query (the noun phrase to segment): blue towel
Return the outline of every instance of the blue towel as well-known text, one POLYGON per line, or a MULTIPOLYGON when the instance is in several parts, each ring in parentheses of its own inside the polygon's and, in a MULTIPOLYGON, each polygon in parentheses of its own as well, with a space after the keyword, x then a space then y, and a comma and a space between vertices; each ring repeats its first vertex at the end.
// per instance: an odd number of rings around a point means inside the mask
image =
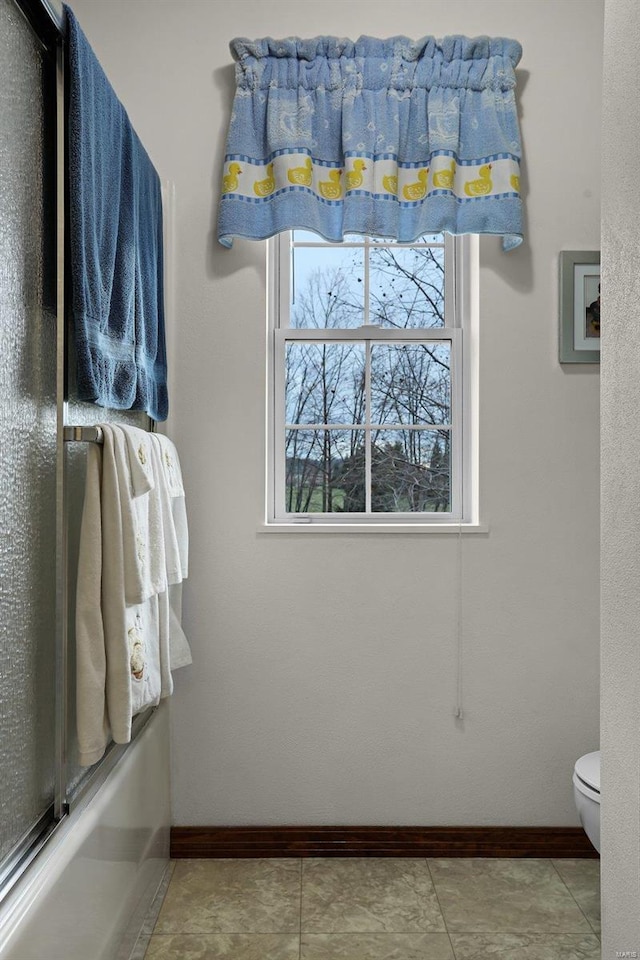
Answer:
POLYGON ((69 52, 69 191, 72 306, 77 355, 79 397, 110 408, 144 410, 156 420, 165 420, 168 410, 163 292, 163 245, 161 188, 159 177, 69 6, 65 6, 69 52))

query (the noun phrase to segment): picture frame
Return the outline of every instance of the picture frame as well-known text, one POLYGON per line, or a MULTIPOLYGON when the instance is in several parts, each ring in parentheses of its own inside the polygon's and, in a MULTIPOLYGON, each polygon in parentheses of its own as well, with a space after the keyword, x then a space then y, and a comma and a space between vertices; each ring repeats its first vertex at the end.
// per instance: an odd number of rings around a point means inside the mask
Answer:
POLYGON ((559 349, 559 363, 600 363, 600 251, 561 251, 560 256, 559 349))

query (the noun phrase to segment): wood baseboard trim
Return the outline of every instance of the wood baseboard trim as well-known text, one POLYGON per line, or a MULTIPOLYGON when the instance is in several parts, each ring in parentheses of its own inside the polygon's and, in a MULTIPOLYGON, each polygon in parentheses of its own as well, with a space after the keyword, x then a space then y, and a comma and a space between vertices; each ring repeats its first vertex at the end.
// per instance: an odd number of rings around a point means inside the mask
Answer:
POLYGON ((597 859, 598 855, 580 827, 376 827, 295 826, 281 827, 248 827, 176 826, 171 828, 171 855, 172 859, 203 858, 361 857, 413 857, 568 858, 597 859))

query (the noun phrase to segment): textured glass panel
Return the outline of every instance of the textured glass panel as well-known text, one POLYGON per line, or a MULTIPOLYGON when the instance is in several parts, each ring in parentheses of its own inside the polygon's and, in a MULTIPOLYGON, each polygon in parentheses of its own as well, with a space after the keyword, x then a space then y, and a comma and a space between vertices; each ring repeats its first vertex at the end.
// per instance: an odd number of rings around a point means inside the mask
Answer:
POLYGON ((365 349, 363 343, 312 343, 290 342, 286 348, 286 422, 290 424, 357 424, 363 421, 365 413, 365 349))
POLYGON ((371 503, 373 512, 435 512, 450 511, 450 435, 448 431, 418 430, 381 430, 372 432, 371 455, 371 503))
POLYGON ((444 327, 444 247, 404 247, 395 245, 390 247, 376 246, 370 252, 370 277, 369 322, 383 326, 401 329, 444 327))
POLYGON ((55 546, 56 366, 53 270, 54 145, 44 107, 44 64, 38 43, 13 1, 0 0, 0 299, 0 783, 0 858, 4 856, 52 804, 54 785, 55 546))
POLYGON ((371 354, 371 372, 372 422, 379 424, 446 424, 450 422, 451 412, 451 346, 449 341, 433 342, 423 343, 407 342, 399 345, 373 344, 371 354))
POLYGON ((365 507, 365 482, 364 431, 316 430, 288 430, 286 434, 286 511, 294 513, 333 513, 363 511, 365 507))

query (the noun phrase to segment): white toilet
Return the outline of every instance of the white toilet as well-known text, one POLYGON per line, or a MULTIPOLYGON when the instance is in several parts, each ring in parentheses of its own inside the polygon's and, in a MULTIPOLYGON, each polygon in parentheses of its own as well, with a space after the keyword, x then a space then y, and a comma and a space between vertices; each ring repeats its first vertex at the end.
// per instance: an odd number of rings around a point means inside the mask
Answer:
POLYGON ((574 766, 573 781, 575 802, 582 825, 589 839, 597 851, 600 852, 600 751, 596 751, 580 757, 574 766))

